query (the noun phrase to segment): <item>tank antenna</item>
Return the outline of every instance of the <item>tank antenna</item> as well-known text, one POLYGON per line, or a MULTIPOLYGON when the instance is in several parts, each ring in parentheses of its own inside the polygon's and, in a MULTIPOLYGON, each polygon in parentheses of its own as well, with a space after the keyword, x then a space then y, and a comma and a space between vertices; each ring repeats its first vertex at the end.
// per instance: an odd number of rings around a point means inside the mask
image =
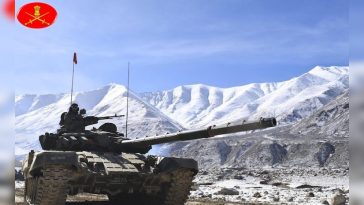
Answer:
POLYGON ((73 99, 73 95, 74 79, 74 68, 76 63, 77 65, 77 56, 76 52, 74 52, 73 59, 73 63, 72 76, 71 91, 71 100, 70 104, 72 105, 73 99))
POLYGON ((129 89, 130 83, 129 85, 130 79, 130 62, 128 62, 128 69, 127 84, 127 106, 126 110, 127 108, 126 113, 126 123, 125 134, 127 138, 128 135, 128 120, 129 104, 129 89))

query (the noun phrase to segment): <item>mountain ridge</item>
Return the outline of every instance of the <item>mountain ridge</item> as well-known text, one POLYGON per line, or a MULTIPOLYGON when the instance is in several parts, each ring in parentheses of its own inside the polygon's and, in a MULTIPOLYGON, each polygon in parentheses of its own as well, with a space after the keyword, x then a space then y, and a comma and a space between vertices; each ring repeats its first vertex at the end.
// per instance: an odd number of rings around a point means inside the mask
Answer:
MULTIPOLYGON (((221 88, 200 84, 179 86, 173 89, 163 91, 138 93, 130 91, 129 123, 130 123, 128 132, 132 138, 177 131, 185 129, 203 127, 213 124, 220 124, 243 119, 255 119, 261 117, 278 117, 281 124, 290 123, 303 119, 345 91, 348 87, 348 67, 317 67, 304 74, 286 81, 266 83, 256 83, 228 88, 221 88)), ((23 154, 32 149, 40 149, 37 137, 42 133, 56 131, 61 113, 67 111, 70 101, 70 94, 63 93, 59 94, 33 95, 19 95, 15 97, 16 129, 16 153, 23 154)), ((76 92, 74 96, 75 102, 79 103, 80 107, 87 109, 89 115, 101 116, 126 113, 126 87, 113 83, 98 89, 82 92, 76 92)), ((119 130, 125 130, 125 120, 112 120, 117 126, 119 130)))
MULTIPOLYGON (((299 76, 286 81, 266 83, 253 83, 246 85, 229 88, 221 88, 200 84, 195 85, 179 86, 173 89, 162 91, 141 93, 142 98, 150 104, 156 107, 171 118, 183 118, 179 121, 183 126, 193 128, 201 126, 205 126, 211 123, 222 123, 228 119, 238 120, 244 118, 256 118, 264 115, 277 116, 283 115, 280 120, 288 123, 294 121, 290 114, 293 113, 296 105, 310 99, 317 97, 321 98, 312 101, 313 107, 311 111, 323 105, 326 102, 320 102, 326 97, 328 102, 345 90, 348 86, 348 67, 340 67, 336 66, 326 67, 321 67, 317 66, 308 72, 299 76), (287 100, 291 102, 282 105, 280 109, 275 108, 287 100), (195 99, 204 99, 204 101, 198 101, 195 99), (289 113, 283 113, 289 108, 289 113), (305 95, 311 95, 311 97, 305 97, 305 95), (298 98, 297 94, 302 94, 298 98), (315 91, 315 95, 311 94, 315 91)), ((302 113, 309 107, 302 107, 300 119, 301 119, 309 114, 302 113)))

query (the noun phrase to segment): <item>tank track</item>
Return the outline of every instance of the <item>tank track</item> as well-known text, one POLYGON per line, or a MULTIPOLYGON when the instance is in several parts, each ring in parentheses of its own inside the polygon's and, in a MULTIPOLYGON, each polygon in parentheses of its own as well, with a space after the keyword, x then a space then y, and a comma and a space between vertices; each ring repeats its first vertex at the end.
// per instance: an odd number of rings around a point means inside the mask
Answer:
POLYGON ((25 201, 30 205, 64 205, 66 201, 68 190, 68 184, 70 174, 70 170, 65 167, 57 165, 53 165, 51 166, 47 166, 43 171, 43 176, 31 177, 26 180, 25 193, 25 201))

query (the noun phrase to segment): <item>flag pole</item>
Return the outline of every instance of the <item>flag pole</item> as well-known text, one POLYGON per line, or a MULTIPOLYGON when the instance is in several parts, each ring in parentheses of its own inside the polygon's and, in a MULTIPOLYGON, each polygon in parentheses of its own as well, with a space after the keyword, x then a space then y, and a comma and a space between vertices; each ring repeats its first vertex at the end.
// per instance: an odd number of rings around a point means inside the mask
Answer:
POLYGON ((74 68, 76 63, 77 65, 77 56, 76 52, 74 52, 73 59, 72 75, 71 91, 71 102, 70 102, 72 106, 73 100, 73 95, 74 79, 74 68))
POLYGON ((73 91, 74 77, 74 67, 75 63, 73 62, 72 76, 71 91, 71 100, 70 104, 72 105, 73 99, 73 91))
POLYGON ((129 104, 129 87, 130 71, 130 62, 128 62, 128 69, 127 84, 127 103, 126 110, 127 108, 126 113, 126 126, 125 135, 127 138, 128 134, 128 120, 129 104))

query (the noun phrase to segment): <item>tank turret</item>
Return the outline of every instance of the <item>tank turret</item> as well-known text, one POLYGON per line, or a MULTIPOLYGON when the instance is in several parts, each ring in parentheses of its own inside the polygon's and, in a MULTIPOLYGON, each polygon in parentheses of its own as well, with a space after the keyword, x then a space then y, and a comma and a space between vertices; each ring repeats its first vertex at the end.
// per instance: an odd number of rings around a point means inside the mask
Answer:
POLYGON ((113 152, 141 153, 143 154, 148 152, 152 147, 152 145, 174 142, 214 137, 214 136, 252 130, 268 128, 276 126, 276 118, 261 118, 256 121, 245 121, 233 123, 228 123, 224 125, 216 126, 212 126, 202 129, 189 130, 157 136, 140 138, 138 139, 127 139, 123 134, 116 131, 116 126, 110 122, 103 125, 98 129, 91 130, 87 130, 83 132, 71 133, 61 133, 55 134, 47 133, 39 138, 41 145, 44 150, 76 151, 90 151, 113 152))

